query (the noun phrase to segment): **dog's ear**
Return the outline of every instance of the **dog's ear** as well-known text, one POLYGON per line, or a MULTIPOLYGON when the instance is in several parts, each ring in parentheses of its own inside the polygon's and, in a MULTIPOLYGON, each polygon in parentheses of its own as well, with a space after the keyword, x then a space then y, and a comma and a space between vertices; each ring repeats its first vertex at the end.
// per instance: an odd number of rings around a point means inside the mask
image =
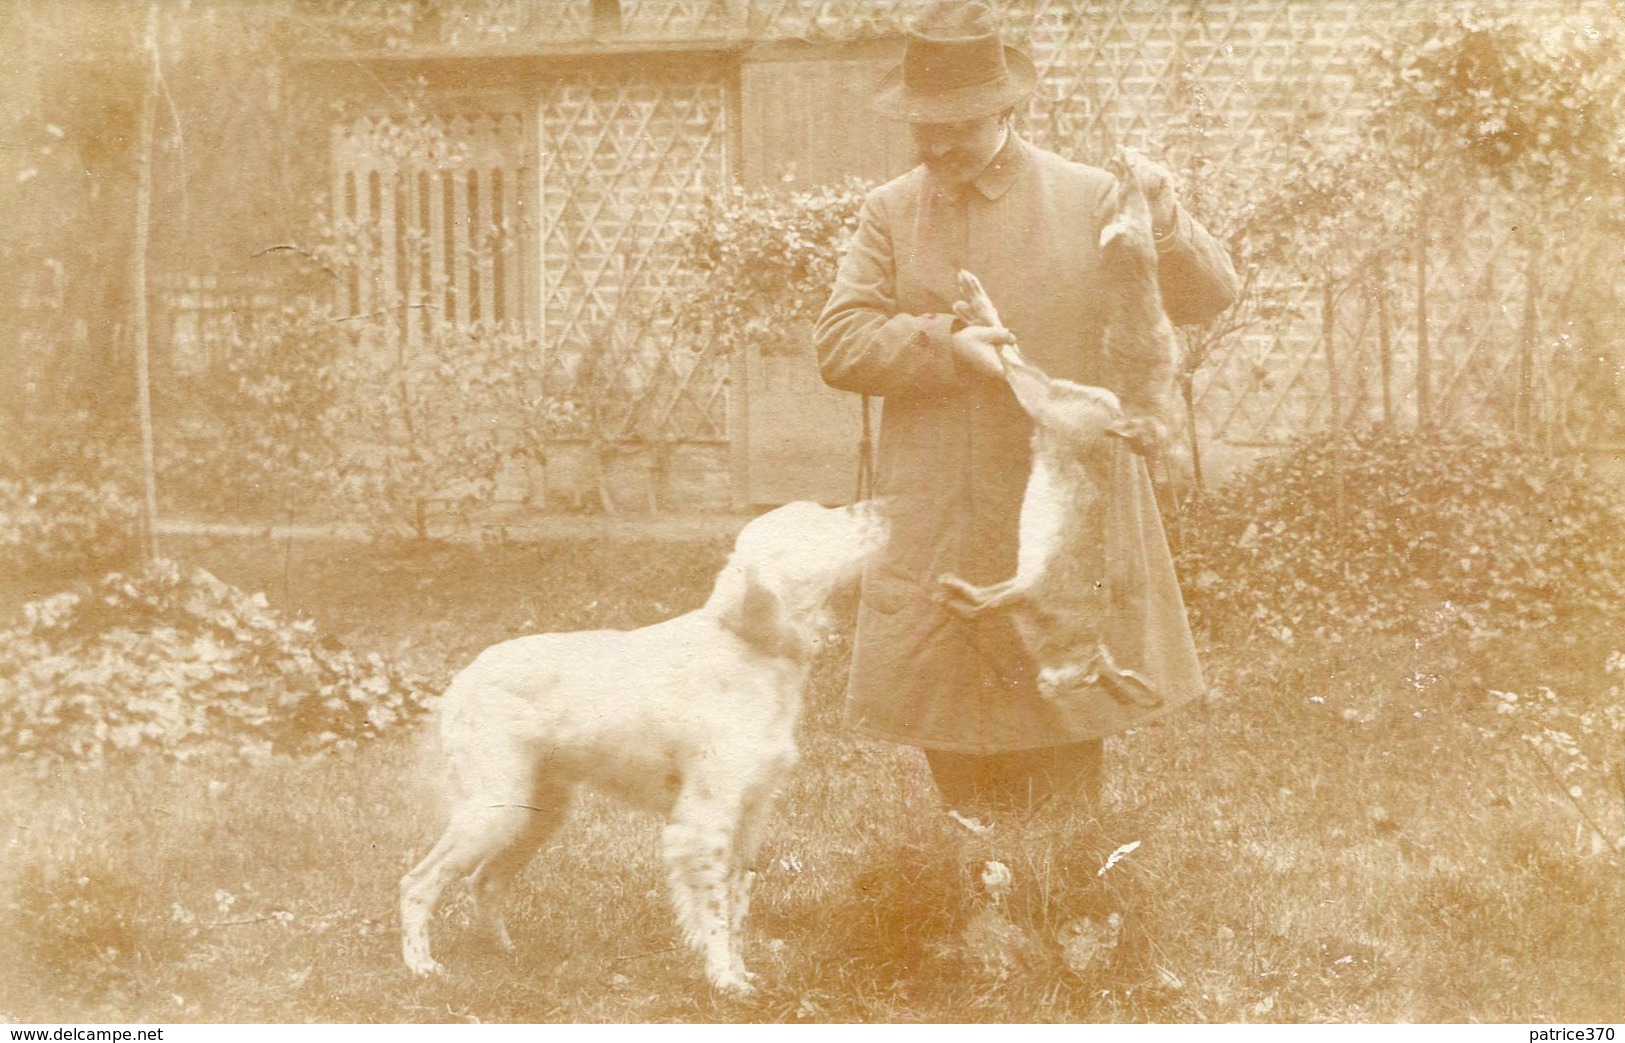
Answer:
POLYGON ((796 627, 778 595, 761 581, 755 565, 746 565, 741 597, 718 616, 721 625, 752 647, 766 655, 803 660, 810 658, 814 650, 811 638, 796 627))

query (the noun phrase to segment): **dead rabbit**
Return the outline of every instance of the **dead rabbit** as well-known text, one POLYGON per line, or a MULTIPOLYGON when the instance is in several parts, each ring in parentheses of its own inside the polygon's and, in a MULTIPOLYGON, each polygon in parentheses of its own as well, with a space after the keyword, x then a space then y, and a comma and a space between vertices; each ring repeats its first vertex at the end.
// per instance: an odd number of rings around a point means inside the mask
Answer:
MULTIPOLYGON (((1125 373, 1123 403, 1112 390, 1049 377, 1011 344, 1001 350, 1005 380, 1034 423, 1032 467, 1020 512, 1017 568, 1010 580, 978 587, 950 574, 938 579, 946 607, 966 618, 1007 609, 1038 667, 1038 689, 1045 698, 1064 704, 1097 687, 1142 716, 1163 707, 1164 698, 1147 675, 1119 664, 1106 640, 1113 608, 1107 561, 1109 496, 1114 486, 1114 455, 1158 445, 1165 436, 1161 416, 1170 390, 1173 328, 1162 306, 1149 207, 1127 156, 1118 156, 1107 166, 1117 178, 1112 211, 1101 232, 1101 248, 1112 280, 1103 349, 1125 373)), ((954 308, 961 320, 977 325, 1002 326, 995 306, 974 274, 961 271, 958 284, 963 298, 954 308)))

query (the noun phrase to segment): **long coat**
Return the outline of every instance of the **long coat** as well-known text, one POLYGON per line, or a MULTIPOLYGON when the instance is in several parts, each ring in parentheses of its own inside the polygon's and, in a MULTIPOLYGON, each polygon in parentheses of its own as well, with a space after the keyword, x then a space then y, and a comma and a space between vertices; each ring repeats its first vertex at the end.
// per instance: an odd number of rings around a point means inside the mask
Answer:
MULTIPOLYGON (((1030 464, 1031 423, 1004 382, 957 368, 951 346, 957 271, 966 268, 979 277, 1025 355, 1052 376, 1113 388, 1101 347, 1105 288, 1099 241, 1114 180, 1108 173, 1043 151, 1012 134, 998 156, 969 187, 946 188, 921 167, 871 192, 815 333, 821 373, 831 387, 883 397, 875 491, 888 503, 892 528, 889 546, 865 571, 846 707, 847 725, 865 735, 928 748, 985 754, 1098 738, 1122 724, 1067 716, 1038 697, 1034 667, 1007 616, 999 612, 970 622, 952 615, 933 597, 937 576, 950 572, 978 585, 1005 580, 1015 571, 1019 511, 1030 464)), ((1225 251, 1181 208, 1173 231, 1159 243, 1159 274, 1166 309, 1176 324, 1207 320, 1232 303, 1237 279, 1225 251)), ((1176 698, 1202 685, 1188 626, 1168 564, 1167 549, 1154 504, 1142 503, 1133 537, 1150 548, 1129 548, 1128 556, 1161 562, 1160 588, 1140 597, 1140 629, 1153 660, 1174 663, 1176 698)))

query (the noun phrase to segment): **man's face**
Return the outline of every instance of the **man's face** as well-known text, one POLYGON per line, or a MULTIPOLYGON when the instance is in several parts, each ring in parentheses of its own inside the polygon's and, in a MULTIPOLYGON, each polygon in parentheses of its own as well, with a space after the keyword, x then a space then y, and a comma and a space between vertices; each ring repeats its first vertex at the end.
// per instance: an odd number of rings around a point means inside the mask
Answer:
POLYGON ((967 184, 979 175, 992 160, 1000 144, 1001 115, 996 114, 981 118, 951 123, 924 123, 911 125, 918 159, 937 177, 953 186, 967 184))

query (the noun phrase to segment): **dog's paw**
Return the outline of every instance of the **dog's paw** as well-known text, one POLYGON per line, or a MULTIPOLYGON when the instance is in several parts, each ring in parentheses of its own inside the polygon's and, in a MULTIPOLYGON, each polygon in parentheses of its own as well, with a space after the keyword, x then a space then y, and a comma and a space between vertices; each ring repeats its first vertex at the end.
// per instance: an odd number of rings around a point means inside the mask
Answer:
POLYGON ((440 963, 430 958, 411 958, 407 960, 408 968, 413 975, 420 978, 444 978, 447 974, 446 968, 440 963))
POLYGON ((756 974, 742 969, 711 977, 712 984, 717 990, 735 998, 742 998, 752 995, 755 991, 756 974))

